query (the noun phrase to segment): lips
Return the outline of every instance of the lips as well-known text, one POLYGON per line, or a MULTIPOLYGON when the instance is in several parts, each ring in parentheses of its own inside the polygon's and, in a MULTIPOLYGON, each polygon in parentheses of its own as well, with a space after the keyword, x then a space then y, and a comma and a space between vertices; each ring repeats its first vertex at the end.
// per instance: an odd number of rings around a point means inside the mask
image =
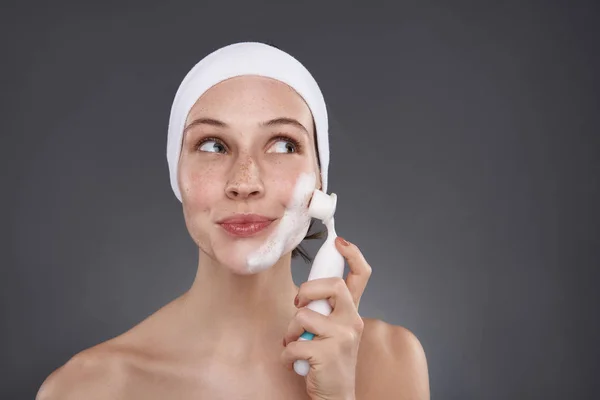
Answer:
POLYGON ((255 214, 240 214, 231 216, 219 221, 218 223, 228 234, 238 237, 249 237, 255 235, 264 230, 265 230, 275 219, 255 214))

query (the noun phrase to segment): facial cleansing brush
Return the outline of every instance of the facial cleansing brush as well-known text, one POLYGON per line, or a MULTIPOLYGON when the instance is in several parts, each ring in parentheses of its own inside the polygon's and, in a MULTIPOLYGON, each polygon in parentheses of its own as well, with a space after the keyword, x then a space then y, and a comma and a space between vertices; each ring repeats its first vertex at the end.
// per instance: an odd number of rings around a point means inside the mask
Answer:
MULTIPOLYGON (((344 258, 338 251, 334 242, 337 236, 334 225, 334 217, 337 201, 337 197, 335 193, 329 195, 317 189, 313 193, 308 210, 308 214, 313 218, 321 220, 327 229, 327 238, 317 253, 313 262, 309 276, 308 281, 315 279, 335 277, 343 277, 344 269, 344 258)), ((322 299, 313 301, 307 305, 308 308, 321 314, 327 316, 331 313, 332 309, 327 299, 322 299)), ((306 376, 309 371, 309 364, 307 360, 298 360, 294 362, 294 369, 299 375, 306 376)), ((300 336, 299 340, 313 340, 314 334, 306 331, 300 336)))

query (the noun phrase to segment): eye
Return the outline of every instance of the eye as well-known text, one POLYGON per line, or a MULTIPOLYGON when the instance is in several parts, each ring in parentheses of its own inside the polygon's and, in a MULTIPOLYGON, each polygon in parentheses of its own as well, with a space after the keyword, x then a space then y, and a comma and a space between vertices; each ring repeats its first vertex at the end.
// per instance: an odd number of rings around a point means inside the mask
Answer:
POLYGON ((268 152, 285 153, 297 153, 300 149, 300 144, 294 139, 287 137, 283 136, 275 137, 276 141, 270 148, 268 152), (270 150, 273 149, 273 151, 270 150))
POLYGON ((219 140, 212 138, 207 138, 200 141, 201 142, 197 145, 197 149, 201 151, 215 153, 225 153, 225 146, 219 140))

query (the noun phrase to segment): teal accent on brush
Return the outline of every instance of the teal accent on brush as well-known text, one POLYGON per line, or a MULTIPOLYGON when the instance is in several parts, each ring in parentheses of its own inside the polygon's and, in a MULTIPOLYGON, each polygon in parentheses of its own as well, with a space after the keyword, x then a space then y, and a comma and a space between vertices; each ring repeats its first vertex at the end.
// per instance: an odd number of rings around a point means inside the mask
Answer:
POLYGON ((300 337, 306 340, 311 340, 313 339, 315 335, 309 332, 305 331, 300 337))

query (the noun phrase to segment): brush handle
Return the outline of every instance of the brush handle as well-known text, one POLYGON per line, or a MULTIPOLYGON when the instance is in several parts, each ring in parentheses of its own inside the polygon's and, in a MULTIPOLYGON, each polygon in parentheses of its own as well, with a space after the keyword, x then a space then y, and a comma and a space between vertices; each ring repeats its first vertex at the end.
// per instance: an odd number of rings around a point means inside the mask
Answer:
MULTIPOLYGON (((328 301, 324 299, 319 300, 315 300, 308 304, 307 308, 320 313, 321 314, 327 316, 331 313, 332 309, 328 301)), ((302 376, 306 376, 308 373, 310 368, 309 364, 307 360, 296 360, 294 363, 294 369, 296 373, 302 376)), ((306 331, 299 337, 298 341, 312 340, 315 335, 307 331, 306 331)))
MULTIPOLYGON (((334 242, 337 235, 335 229, 333 215, 335 211, 337 203, 337 198, 336 194, 327 195, 315 189, 309 210, 310 217, 321 219, 324 225, 326 225, 328 233, 327 238, 315 256, 309 276, 308 281, 316 279, 334 277, 343 277, 345 261, 343 257, 337 249, 334 242)), ((332 311, 332 307, 327 299, 321 299, 310 302, 306 307, 325 316, 329 316, 332 311)), ((302 376, 306 376, 310 370, 310 366, 307 360, 296 360, 294 363, 294 369, 296 373, 302 376)), ((310 332, 306 331, 299 337, 298 341, 313 340, 315 335, 310 332)))
MULTIPOLYGON (((334 241, 336 236, 331 224, 329 228, 330 233, 324 244, 319 250, 314 260, 308 280, 312 280, 317 279, 333 277, 343 277, 344 267, 344 258, 336 249, 334 241)), ((332 311, 332 307, 327 299, 312 300, 306 307, 325 316, 329 316, 332 311)), ((294 363, 294 369, 300 376, 306 376, 309 371, 309 364, 307 360, 296 360, 294 363)), ((312 333, 306 331, 300 336, 299 340, 311 340, 316 336, 312 333)))

